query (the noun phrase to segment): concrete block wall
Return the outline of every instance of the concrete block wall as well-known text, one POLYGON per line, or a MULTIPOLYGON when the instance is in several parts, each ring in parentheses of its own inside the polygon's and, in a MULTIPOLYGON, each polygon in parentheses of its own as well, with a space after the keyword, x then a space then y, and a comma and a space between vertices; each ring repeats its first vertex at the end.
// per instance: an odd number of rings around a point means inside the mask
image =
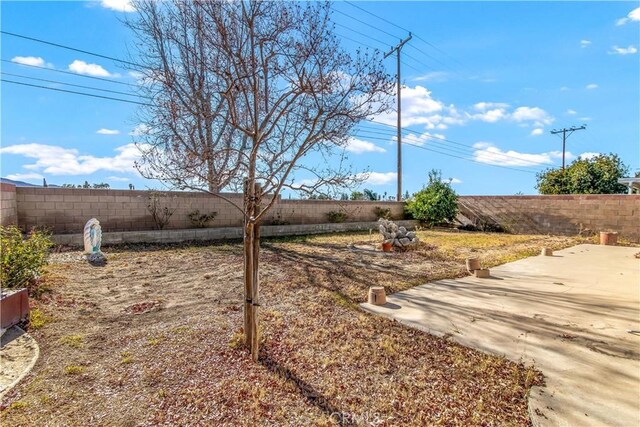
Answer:
MULTIPOLYGON (((77 233, 82 230, 87 220, 93 217, 98 218, 104 232, 148 230, 154 229, 155 225, 148 209, 149 195, 148 191, 17 187, 16 195, 18 224, 25 229, 41 226, 46 227, 55 234, 77 233)), ((266 217, 264 223, 312 224, 327 223, 327 212, 340 210, 348 213, 347 221, 352 222, 370 221, 377 219, 373 209, 377 206, 389 208, 397 218, 401 218, 404 204, 395 202, 337 201, 303 200, 279 200, 266 217)), ((161 198, 161 205, 175 210, 165 229, 191 229, 193 225, 188 217, 189 213, 197 209, 202 213, 217 212, 217 216, 211 223, 211 227, 236 227, 242 225, 243 219, 240 211, 224 200, 204 193, 192 192, 165 192, 161 198)), ((242 203, 242 195, 234 193, 221 194, 241 207, 242 203)))
POLYGON ((481 220, 500 224, 510 232, 522 234, 551 234, 568 235, 589 234, 601 231, 618 231, 622 237, 635 242, 640 242, 640 195, 538 195, 534 196, 460 196, 459 205, 461 215, 471 220, 481 220))
POLYGON ((13 184, 0 183, 0 225, 4 226, 11 225, 17 225, 18 221, 16 193, 16 186, 12 185, 13 184))

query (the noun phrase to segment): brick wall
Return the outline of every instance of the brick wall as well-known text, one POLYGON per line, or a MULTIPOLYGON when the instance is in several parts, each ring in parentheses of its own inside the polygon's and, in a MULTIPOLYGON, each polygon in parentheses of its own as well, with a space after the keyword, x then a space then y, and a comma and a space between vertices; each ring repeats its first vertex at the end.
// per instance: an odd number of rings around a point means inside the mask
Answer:
POLYGON ((486 221, 500 224, 509 231, 515 233, 576 235, 581 232, 586 233, 604 231, 618 231, 622 237, 635 242, 640 242, 640 195, 557 195, 539 196, 463 196, 459 198, 460 213, 468 219, 486 221))
MULTIPOLYGON (((56 234, 81 232, 87 220, 93 217, 98 218, 104 232, 119 231, 149 230, 154 228, 154 223, 147 207, 149 193, 145 191, 47 188, 34 188, 18 187, 16 192, 18 223, 26 229, 36 226, 46 226, 56 234)), ((362 201, 332 202, 313 200, 280 200, 271 210, 265 220, 267 224, 275 220, 292 224, 328 223, 326 213, 333 210, 344 210, 348 215, 348 221, 355 222, 375 220, 374 207, 379 206, 389 207, 397 218, 402 216, 403 204, 394 202, 374 202, 362 201)), ((242 217, 239 211, 222 199, 204 193, 190 192, 166 192, 161 204, 176 210, 165 229, 181 229, 194 228, 187 215, 197 209, 202 213, 217 212, 217 217, 211 222, 211 227, 230 227, 242 225, 242 217)), ((242 206, 242 195, 232 193, 223 195, 242 206)))
MULTIPOLYGON (((595 232, 606 230, 619 231, 624 238, 640 242, 640 195, 563 195, 559 196, 460 196, 459 203, 461 214, 470 219, 499 223, 512 233, 551 234, 575 235, 584 230, 595 232)), ((147 208, 148 191, 43 188, 27 188, 2 185, 2 223, 14 221, 17 210, 17 224, 26 229, 36 226, 46 226, 56 234, 79 233, 88 219, 97 217, 105 232, 122 231, 151 230, 155 226, 147 208)), ((361 222, 377 220, 374 207, 390 208, 394 218, 401 218, 404 204, 394 202, 296 200, 278 200, 263 223, 311 224, 326 223, 328 211, 345 211, 349 222, 361 222)), ((219 212, 211 227, 233 227, 242 225, 242 218, 239 212, 227 202, 204 193, 182 192, 169 192, 163 203, 176 209, 166 229, 187 229, 193 227, 187 215, 196 209, 203 213, 219 212)), ((237 194, 224 194, 240 205, 243 199, 237 194)))
POLYGON ((16 188, 13 184, 0 183, 0 225, 4 226, 9 225, 16 225, 18 221, 17 212, 16 192, 16 188))

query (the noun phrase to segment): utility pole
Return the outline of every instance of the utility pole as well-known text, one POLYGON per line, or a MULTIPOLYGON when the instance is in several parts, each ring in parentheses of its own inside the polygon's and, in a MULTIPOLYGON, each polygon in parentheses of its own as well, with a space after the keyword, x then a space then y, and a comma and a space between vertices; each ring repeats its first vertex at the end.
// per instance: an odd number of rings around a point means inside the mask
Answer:
POLYGON ((586 129, 586 124, 584 124, 580 127, 573 126, 570 128, 565 128, 558 130, 553 130, 549 132, 553 135, 562 133, 562 139, 563 143, 562 150, 562 169, 564 173, 565 167, 565 159, 566 141, 569 136, 575 131, 582 130, 586 129))
POLYGON ((402 162, 401 133, 401 66, 400 55, 402 47, 412 38, 412 34, 409 33, 408 37, 403 40, 401 40, 399 44, 391 48, 392 49, 383 55, 385 59, 395 51, 397 54, 397 126, 397 201, 401 201, 402 197, 402 162))

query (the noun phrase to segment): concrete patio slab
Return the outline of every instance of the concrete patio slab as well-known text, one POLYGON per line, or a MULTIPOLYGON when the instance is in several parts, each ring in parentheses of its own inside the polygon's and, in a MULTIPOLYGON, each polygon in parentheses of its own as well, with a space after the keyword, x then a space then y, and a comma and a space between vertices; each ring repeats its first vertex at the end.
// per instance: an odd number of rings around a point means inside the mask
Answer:
POLYGON ((544 373, 546 385, 532 389, 529 402, 533 425, 556 426, 640 426, 640 335, 627 332, 640 329, 640 260, 633 256, 640 250, 636 248, 590 245, 580 245, 556 252, 554 256, 538 256, 491 268, 491 278, 479 279, 472 276, 459 279, 434 282, 391 295, 384 306, 361 305, 365 310, 392 318, 435 335, 448 336, 463 345, 534 365, 544 373))

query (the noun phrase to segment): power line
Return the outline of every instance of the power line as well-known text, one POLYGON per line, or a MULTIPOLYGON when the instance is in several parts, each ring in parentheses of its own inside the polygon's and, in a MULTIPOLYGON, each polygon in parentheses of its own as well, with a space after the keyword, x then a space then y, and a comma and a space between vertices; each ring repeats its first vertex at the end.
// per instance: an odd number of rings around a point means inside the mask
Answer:
MULTIPOLYGON (((403 31, 407 32, 411 32, 411 31, 385 18, 380 16, 357 5, 350 1, 344 1, 351 6, 360 10, 397 28, 403 31)), ((456 62, 460 65, 465 66, 462 63, 422 37, 414 33, 416 38, 421 41, 435 50, 448 57, 452 60, 456 62)), ((419 51, 423 54, 430 57, 436 61, 446 66, 446 65, 439 61, 435 58, 414 46, 410 46, 419 51)), ((373 28, 377 28, 370 24, 365 23, 365 25, 368 25, 373 28)), ((358 21, 363 23, 363 21, 358 21)))
POLYGON ((341 11, 336 9, 332 9, 333 11, 363 24, 383 33, 396 39, 400 39, 397 36, 379 28, 372 25, 371 24, 361 20, 341 11))
POLYGON ((97 80, 104 81, 115 84, 125 85, 128 86, 132 86, 132 84, 123 82, 116 81, 104 78, 92 76, 61 70, 39 66, 28 64, 24 64, 12 61, 5 59, 1 59, 0 61, 3 62, 21 66, 29 67, 43 70, 81 77, 86 78, 97 80))
POLYGON ((132 62, 109 56, 72 47, 40 39, 19 34, 5 31, 1 30, 0 33, 3 34, 32 41, 57 47, 77 52, 118 62, 125 64, 132 65, 137 67, 146 68, 145 66, 132 62))
MULTIPOLYGON (((450 143, 459 146, 464 147, 472 151, 477 151, 476 147, 449 139, 436 136, 435 135, 427 134, 427 137, 434 140, 450 143)), ((494 155, 502 157, 508 159, 512 159, 520 161, 524 160, 520 157, 514 156, 504 153, 491 153, 494 155)), ((403 131, 407 132, 421 136, 427 132, 423 132, 404 127, 403 131)), ((369 120, 370 122, 381 125, 390 127, 395 128, 395 126, 382 122, 371 120, 369 120)), ((391 133, 388 133, 389 136, 395 136, 391 133)), ((541 163, 539 166, 543 166, 541 163)))
POLYGON ((4 79, 0 79, 1 83, 2 82, 10 83, 20 85, 49 90, 68 93, 86 96, 117 101, 134 104, 146 106, 153 106, 150 104, 135 101, 118 98, 116 98, 99 95, 82 92, 72 91, 63 89, 47 87, 47 86, 36 85, 27 83, 4 79))
MULTIPOLYGON (((453 152, 465 155, 474 155, 477 149, 466 148, 454 146, 447 145, 442 148, 447 150, 453 152)), ((512 157, 502 153, 490 153, 493 155, 504 157, 508 157, 512 158, 516 160, 522 161, 523 159, 515 157, 512 157)), ((432 138, 430 134, 425 137, 430 138, 430 142, 445 144, 442 140, 436 138, 432 138)), ((380 138, 367 135, 363 135, 365 138, 383 141, 388 141, 388 139, 380 138)), ((535 171, 537 172, 542 171, 536 167, 535 171)), ((391 139, 394 135, 387 134, 391 139)), ((365 129, 364 132, 371 132, 365 129)), ((536 166, 541 166, 541 164, 536 164, 536 166)))
POLYGON ((411 31, 398 25, 365 9, 349 1, 344 0, 344 2, 362 11, 383 21, 405 32, 409 32, 411 31))
POLYGON ((151 99, 150 97, 124 92, 88 86, 74 84, 53 80, 44 79, 26 76, 17 74, 2 72, 0 74, 8 76, 16 77, 26 79, 51 83, 58 84, 92 90, 111 93, 129 96, 143 97, 144 98, 151 99))
POLYGON ((357 44, 365 47, 370 48, 374 50, 381 50, 380 48, 372 46, 372 45, 364 43, 350 37, 337 33, 335 33, 335 35, 345 39, 348 40, 349 40, 357 44))
MULTIPOLYGON (((537 172, 533 171, 506 166, 489 163, 486 163, 465 157, 459 156, 449 153, 436 150, 421 145, 415 144, 409 142, 403 141, 402 144, 411 146, 428 151, 451 157, 487 166, 499 167, 516 171, 534 174, 537 172)), ((387 139, 381 138, 371 137, 367 137, 370 139, 384 141, 388 141, 387 139)))
POLYGON ((379 39, 375 38, 370 35, 363 33, 345 25, 339 23, 335 23, 335 25, 343 28, 347 30, 360 35, 368 38, 374 41, 382 44, 386 46, 389 45, 386 41, 383 41, 379 39))

